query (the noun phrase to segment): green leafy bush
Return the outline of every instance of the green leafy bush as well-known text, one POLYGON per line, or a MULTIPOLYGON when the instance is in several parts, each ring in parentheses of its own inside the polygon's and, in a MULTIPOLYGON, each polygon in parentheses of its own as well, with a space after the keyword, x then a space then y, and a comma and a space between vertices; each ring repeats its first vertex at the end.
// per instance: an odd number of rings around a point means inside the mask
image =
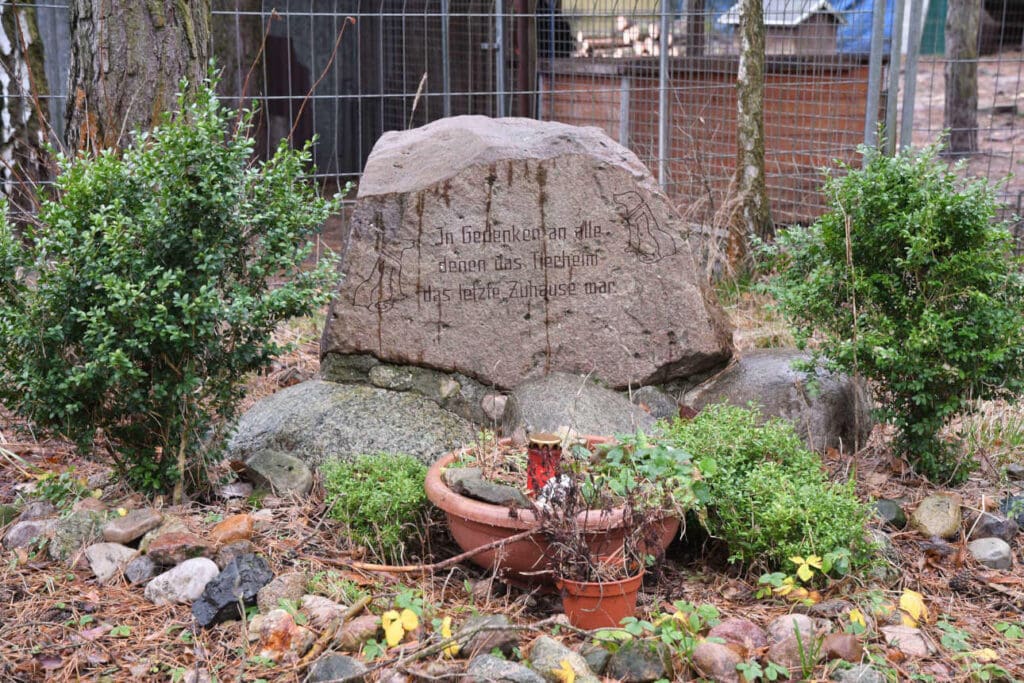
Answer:
POLYGON ((780 237, 773 291, 785 316, 791 321, 801 344, 820 334, 820 349, 833 369, 860 373, 874 382, 881 418, 897 426, 897 447, 923 475, 940 480, 963 481, 974 463, 961 461, 959 445, 942 442, 937 434, 951 416, 972 408, 972 400, 1012 396, 1021 389, 1024 376, 1024 281, 1012 256, 1009 232, 995 221, 998 206, 993 189, 981 181, 963 182, 937 158, 935 148, 891 157, 865 147, 863 169, 845 168, 843 177, 829 177, 825 185, 832 209, 811 227, 790 229, 780 237))
POLYGON ((350 462, 330 459, 321 466, 327 504, 330 516, 348 527, 350 537, 355 543, 365 546, 386 561, 399 561, 410 538, 416 538, 416 532, 410 529, 422 528, 428 509, 424 485, 427 468, 415 458, 409 455, 380 453, 372 455, 360 455, 350 462))
POLYGON ((107 150, 94 157, 59 158, 61 169, 53 197, 43 198, 37 224, 19 238, 4 217, 0 229, 0 400, 41 426, 62 432, 87 449, 101 432, 101 444, 108 445, 118 470, 135 486, 156 492, 183 480, 186 468, 201 478, 205 439, 216 415, 226 424, 241 397, 239 382, 244 373, 267 366, 280 349, 271 340, 271 333, 284 318, 308 314, 325 303, 336 267, 328 258, 309 271, 299 267, 311 250, 310 240, 336 205, 319 197, 303 177, 309 166, 310 148, 291 152, 283 142, 269 162, 252 163, 254 140, 246 134, 252 113, 240 116, 218 104, 213 83, 205 83, 192 100, 179 99, 180 113, 166 115, 155 130, 137 135, 134 143, 121 153, 107 150))
POLYGON ((871 548, 866 539, 867 507, 855 496, 854 483, 834 484, 828 480, 819 457, 805 447, 791 424, 779 419, 769 419, 761 426, 759 411, 724 405, 707 406, 693 420, 672 422, 665 435, 698 459, 714 460, 715 467, 703 472, 710 502, 704 522, 709 532, 727 544, 731 560, 770 571, 785 566, 791 556, 824 555, 840 549, 849 549, 852 567, 861 567, 870 562, 871 548))

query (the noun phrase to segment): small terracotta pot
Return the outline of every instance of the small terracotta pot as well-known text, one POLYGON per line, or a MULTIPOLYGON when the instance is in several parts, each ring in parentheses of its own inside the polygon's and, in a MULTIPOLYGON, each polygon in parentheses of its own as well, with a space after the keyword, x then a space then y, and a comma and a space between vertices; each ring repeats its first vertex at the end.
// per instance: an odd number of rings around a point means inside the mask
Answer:
POLYGON ((643 578, 642 569, 637 575, 616 581, 604 582, 580 582, 562 578, 556 579, 556 584, 562 594, 563 608, 570 624, 578 628, 588 630, 617 627, 623 618, 635 615, 638 594, 643 578))
MULTIPOLYGON (((443 480, 442 470, 468 449, 460 449, 443 456, 429 468, 424 486, 431 502, 444 511, 454 540, 463 550, 467 551, 539 526, 540 522, 531 510, 521 509, 510 511, 508 507, 490 504, 463 496, 450 489, 443 480)), ((486 569, 503 568, 513 584, 534 586, 553 586, 551 557, 552 552, 540 531, 525 539, 474 555, 470 561, 486 569)), ((587 531, 589 546, 596 555, 611 556, 622 548, 624 532, 622 517, 622 508, 606 511, 592 511, 580 513, 579 526, 587 531)), ((679 518, 667 517, 652 522, 658 542, 646 551, 655 555, 662 554, 679 530, 679 518)), ((600 437, 589 437, 587 443, 600 443, 607 440, 600 437)), ((503 444, 511 441, 504 438, 503 444)))

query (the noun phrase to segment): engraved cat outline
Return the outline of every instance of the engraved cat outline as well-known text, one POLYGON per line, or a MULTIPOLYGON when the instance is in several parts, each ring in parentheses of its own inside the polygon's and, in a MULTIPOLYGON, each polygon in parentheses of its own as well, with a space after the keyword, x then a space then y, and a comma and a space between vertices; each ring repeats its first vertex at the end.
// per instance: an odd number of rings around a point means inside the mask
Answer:
POLYGON ((677 253, 678 247, 672 235, 660 226, 648 204, 638 192, 632 190, 612 195, 614 200, 623 209, 628 232, 626 251, 633 252, 642 263, 654 263, 677 253))
POLYGON ((416 246, 412 241, 399 240, 391 242, 379 241, 377 248, 377 258, 368 276, 357 285, 352 294, 352 305, 364 307, 371 311, 375 310, 381 313, 391 310, 397 302, 408 298, 402 287, 403 260, 405 252, 416 246))

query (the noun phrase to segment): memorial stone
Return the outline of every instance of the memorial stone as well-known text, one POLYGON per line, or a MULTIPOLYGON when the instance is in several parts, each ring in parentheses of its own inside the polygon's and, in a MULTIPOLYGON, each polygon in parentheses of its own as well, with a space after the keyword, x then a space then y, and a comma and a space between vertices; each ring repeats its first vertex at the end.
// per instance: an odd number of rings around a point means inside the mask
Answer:
POLYGON ((615 388, 658 383, 701 373, 724 364, 732 354, 731 334, 724 316, 704 285, 680 219, 649 172, 633 154, 597 129, 530 120, 459 116, 408 131, 387 133, 378 141, 366 166, 342 256, 343 284, 332 305, 321 346, 321 354, 370 354, 386 362, 424 366, 468 375, 485 384, 505 389, 553 371, 590 375, 615 388))

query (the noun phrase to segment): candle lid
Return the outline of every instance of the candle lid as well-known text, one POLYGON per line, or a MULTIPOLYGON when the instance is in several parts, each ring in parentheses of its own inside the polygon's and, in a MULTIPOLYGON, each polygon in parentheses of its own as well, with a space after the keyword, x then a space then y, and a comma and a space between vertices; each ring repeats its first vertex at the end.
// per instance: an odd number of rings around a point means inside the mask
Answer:
POLYGON ((528 439, 531 445, 542 446, 555 446, 560 444, 562 440, 559 435, 551 433, 536 433, 528 435, 528 439))

